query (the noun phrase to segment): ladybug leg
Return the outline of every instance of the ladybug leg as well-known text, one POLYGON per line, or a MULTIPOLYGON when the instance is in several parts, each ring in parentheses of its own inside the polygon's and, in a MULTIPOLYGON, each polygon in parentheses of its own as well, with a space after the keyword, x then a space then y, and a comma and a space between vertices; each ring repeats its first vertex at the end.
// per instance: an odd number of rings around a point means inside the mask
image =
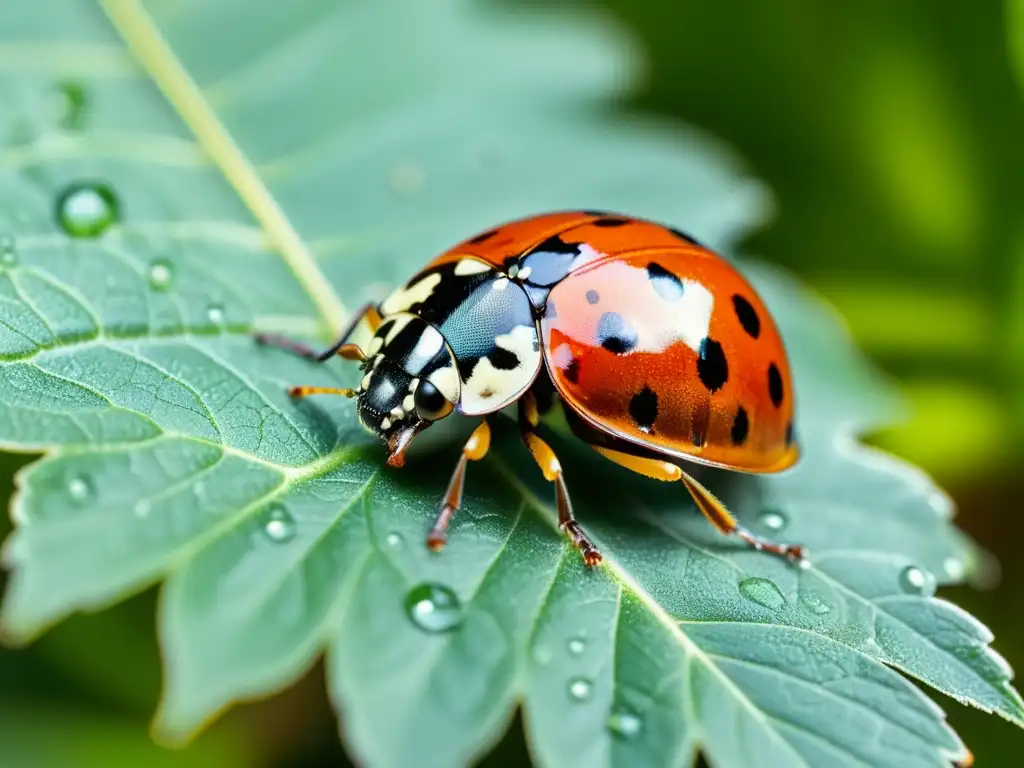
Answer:
POLYGON ((451 519, 461 502, 467 462, 480 460, 485 457, 490 447, 491 433, 489 423, 485 420, 480 423, 467 440, 452 476, 438 515, 427 537, 426 544, 432 551, 439 551, 446 542, 445 532, 451 519))
POLYGON ((352 317, 340 335, 338 341, 323 352, 319 352, 306 345, 276 334, 260 333, 255 335, 256 341, 261 344, 285 349, 312 361, 323 362, 336 355, 348 360, 365 361, 365 355, 357 345, 348 343, 348 339, 365 317, 371 331, 376 331, 382 320, 379 310, 373 304, 369 303, 359 309, 352 317))
POLYGON ((535 397, 532 392, 527 392, 518 402, 518 419, 523 439, 533 458, 541 470, 546 480, 555 483, 559 527, 565 531, 573 545, 582 553, 585 563, 589 568, 598 565, 602 560, 601 554, 574 518, 571 503, 560 462, 554 452, 547 443, 536 434, 535 429, 539 422, 539 415, 535 397))
POLYGON ((723 534, 738 536, 755 549, 784 557, 794 562, 802 561, 806 552, 801 545, 779 544, 759 538, 740 525, 719 499, 704 486, 673 463, 657 459, 640 457, 606 448, 595 446, 595 450, 607 458, 639 474, 663 481, 679 481, 683 483, 706 518, 723 534))

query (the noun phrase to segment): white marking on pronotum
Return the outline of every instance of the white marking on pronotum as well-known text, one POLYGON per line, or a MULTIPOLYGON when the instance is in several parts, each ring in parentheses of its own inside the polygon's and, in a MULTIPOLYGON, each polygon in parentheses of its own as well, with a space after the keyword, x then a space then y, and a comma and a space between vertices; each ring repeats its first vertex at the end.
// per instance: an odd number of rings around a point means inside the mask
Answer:
POLYGON ((381 421, 380 428, 382 430, 388 430, 391 426, 391 421, 389 418, 385 418, 381 421))
POLYGON ((514 328, 507 334, 497 336, 495 340, 496 346, 513 353, 519 362, 512 370, 497 369, 485 356, 478 361, 470 377, 463 382, 460 410, 470 415, 492 411, 506 404, 527 388, 533 379, 540 364, 541 354, 536 345, 536 329, 532 326, 521 325, 514 328))
POLYGON ((461 383, 455 367, 450 364, 432 371, 426 379, 437 388, 442 394, 447 399, 451 402, 458 402, 460 397, 461 383))
POLYGON ((475 259, 466 258, 457 262, 454 268, 454 274, 458 276, 465 276, 483 273, 491 270, 492 268, 489 264, 475 259))
POLYGON ((511 275, 511 269, 509 273, 511 277, 517 277, 519 280, 524 281, 528 280, 533 269, 529 266, 525 266, 521 269, 517 270, 517 275, 511 275))
POLYGON ((425 326, 408 358, 406 365, 410 371, 419 371, 441 350, 444 344, 444 340, 440 332, 431 326, 425 326))
POLYGON ((406 396, 403 400, 402 404, 402 408, 407 412, 412 412, 415 406, 415 402, 413 397, 411 394, 406 396))
POLYGON ((406 287, 400 288, 391 294, 381 305, 380 309, 383 316, 405 311, 414 304, 422 302, 431 296, 434 290, 441 281, 442 277, 440 273, 432 273, 406 287))

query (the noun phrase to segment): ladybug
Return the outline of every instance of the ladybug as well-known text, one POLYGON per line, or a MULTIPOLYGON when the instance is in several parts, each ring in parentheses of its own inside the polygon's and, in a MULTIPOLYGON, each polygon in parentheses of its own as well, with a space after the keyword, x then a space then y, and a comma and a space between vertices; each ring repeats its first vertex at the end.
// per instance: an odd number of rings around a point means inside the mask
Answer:
POLYGON ((481 233, 444 252, 378 305, 363 306, 333 346, 321 354, 281 337, 260 335, 260 342, 282 346, 321 362, 336 356, 360 362, 364 377, 355 389, 296 386, 289 391, 294 398, 327 392, 356 398, 359 421, 389 447, 388 465, 401 466, 411 440, 430 425, 456 412, 481 419, 462 450, 426 545, 437 551, 445 544, 446 528, 460 504, 467 463, 487 455, 494 415, 515 403, 523 441, 546 479, 555 485, 559 524, 591 567, 602 557, 575 519, 560 462, 537 431, 541 423, 566 431, 615 463, 659 481, 681 481, 707 519, 722 533, 737 535, 753 547, 798 561, 804 548, 761 540, 739 525, 722 503, 684 469, 689 462, 749 473, 773 473, 791 467, 800 456, 793 429, 794 407, 792 378, 783 341, 762 299, 730 263, 681 231, 642 219, 602 211, 551 212, 518 220, 481 233), (364 319, 374 333, 365 350, 347 340, 364 319))

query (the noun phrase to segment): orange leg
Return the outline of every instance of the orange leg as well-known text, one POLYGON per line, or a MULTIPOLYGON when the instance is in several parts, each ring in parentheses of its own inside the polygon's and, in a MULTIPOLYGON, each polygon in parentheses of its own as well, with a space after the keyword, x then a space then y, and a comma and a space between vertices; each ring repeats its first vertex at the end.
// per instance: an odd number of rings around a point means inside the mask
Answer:
POLYGON ((306 345, 276 334, 257 333, 255 337, 257 342, 265 345, 283 348, 308 359, 318 362, 323 362, 336 355, 348 360, 365 361, 365 355, 357 345, 348 343, 348 339, 365 317, 371 331, 376 331, 382 320, 380 313, 373 304, 366 304, 355 313, 341 333, 337 342, 323 352, 318 352, 306 345))
POLYGON ((573 545, 582 553, 585 563, 589 568, 597 565, 603 560, 600 552, 575 520, 561 465, 556 455, 547 443, 536 434, 535 430, 539 422, 539 416, 536 401, 532 392, 528 392, 518 402, 518 419, 523 439, 533 458, 541 470, 546 480, 555 483, 559 527, 565 531, 573 545))
POLYGON ((461 504, 467 462, 480 460, 486 456, 490 446, 491 433, 489 423, 485 420, 480 423, 467 440, 452 476, 439 513, 427 537, 427 546, 434 551, 439 551, 447 541, 445 532, 452 517, 461 504))
POLYGON ((595 450, 610 460, 644 476, 663 481, 679 481, 683 483, 706 518, 722 533, 736 535, 758 551, 764 551, 784 557, 795 562, 802 560, 805 553, 803 546, 778 544, 759 538, 741 526, 721 502, 705 487, 676 465, 663 460, 639 457, 609 449, 595 446, 595 450))

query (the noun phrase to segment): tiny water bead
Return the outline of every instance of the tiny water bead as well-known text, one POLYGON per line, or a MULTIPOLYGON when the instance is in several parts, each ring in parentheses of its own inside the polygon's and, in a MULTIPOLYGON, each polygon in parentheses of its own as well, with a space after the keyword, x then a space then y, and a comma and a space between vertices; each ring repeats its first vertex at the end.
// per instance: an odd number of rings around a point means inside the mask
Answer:
POLYGON ((95 237, 103 233, 109 226, 120 218, 119 203, 115 194, 109 186, 98 182, 80 182, 71 185, 64 189, 57 198, 55 209, 57 221, 68 234, 75 237, 95 237))
POLYGON ((171 286, 174 276, 174 268, 171 262, 164 259, 160 259, 151 263, 148 278, 150 287, 154 290, 161 291, 165 291, 171 286))
POLYGON ((820 596, 813 592, 807 591, 800 595, 800 603, 809 611, 817 615, 823 615, 830 612, 830 607, 820 596))
POLYGON ((774 509, 765 509, 760 512, 757 517, 757 521, 760 526, 773 532, 780 532, 785 528, 788 522, 787 518, 781 511, 774 509))
POLYGON ((401 535, 395 532, 392 532, 387 535, 385 540, 388 547, 395 549, 401 547, 403 543, 403 539, 401 535))
POLYGON ((417 628, 430 633, 439 633, 452 630, 462 623, 463 615, 463 608, 455 592, 445 585, 434 583, 422 583, 411 589, 405 597, 404 606, 406 613, 417 628))
POLYGON ((607 724, 608 729, 616 736, 625 739, 630 739, 639 735, 643 728, 643 724, 640 718, 633 714, 628 712, 615 712, 610 715, 607 724))
POLYGON ((86 500, 92 493, 92 485, 90 480, 84 476, 80 475, 71 478, 68 482, 68 492, 72 499, 80 502, 86 500))
POLYGON ((778 586, 771 580, 760 577, 749 577, 739 582, 739 591, 746 598, 762 606, 772 609, 778 609, 786 604, 786 600, 778 586))
POLYGON ((15 241, 13 237, 9 235, 0 235, 0 265, 8 267, 15 266, 17 262, 17 255, 15 249, 15 241))
POLYGON ((955 581, 960 581, 964 577, 966 570, 964 563, 956 558, 950 557, 943 560, 943 569, 948 577, 955 581))
POLYGON ((926 572, 916 566, 907 566, 901 572, 899 578, 900 585, 904 592, 910 594, 923 595, 928 589, 930 578, 926 572))
POLYGON ((275 543, 286 543, 296 536, 297 528, 295 520, 283 505, 277 504, 270 508, 263 526, 263 530, 268 539, 275 543))
POLYGON ((207 312, 206 312, 208 321, 214 325, 219 326, 223 325, 225 318, 225 311, 223 306, 219 304, 212 304, 207 307, 207 312))
POLYGON ((65 131, 78 131, 83 129, 87 108, 87 94, 85 89, 80 83, 72 82, 57 83, 57 123, 65 131))
POLYGON ((568 652, 573 656, 580 656, 584 651, 586 647, 585 641, 576 637, 568 642, 568 652))
POLYGON ((135 504, 133 508, 133 512, 136 517, 143 518, 147 517, 151 511, 152 505, 150 501, 146 499, 142 499, 135 504))
POLYGON ((588 680, 584 678, 576 678, 570 681, 568 689, 569 695, 573 700, 581 702, 587 700, 590 696, 594 685, 588 680))

